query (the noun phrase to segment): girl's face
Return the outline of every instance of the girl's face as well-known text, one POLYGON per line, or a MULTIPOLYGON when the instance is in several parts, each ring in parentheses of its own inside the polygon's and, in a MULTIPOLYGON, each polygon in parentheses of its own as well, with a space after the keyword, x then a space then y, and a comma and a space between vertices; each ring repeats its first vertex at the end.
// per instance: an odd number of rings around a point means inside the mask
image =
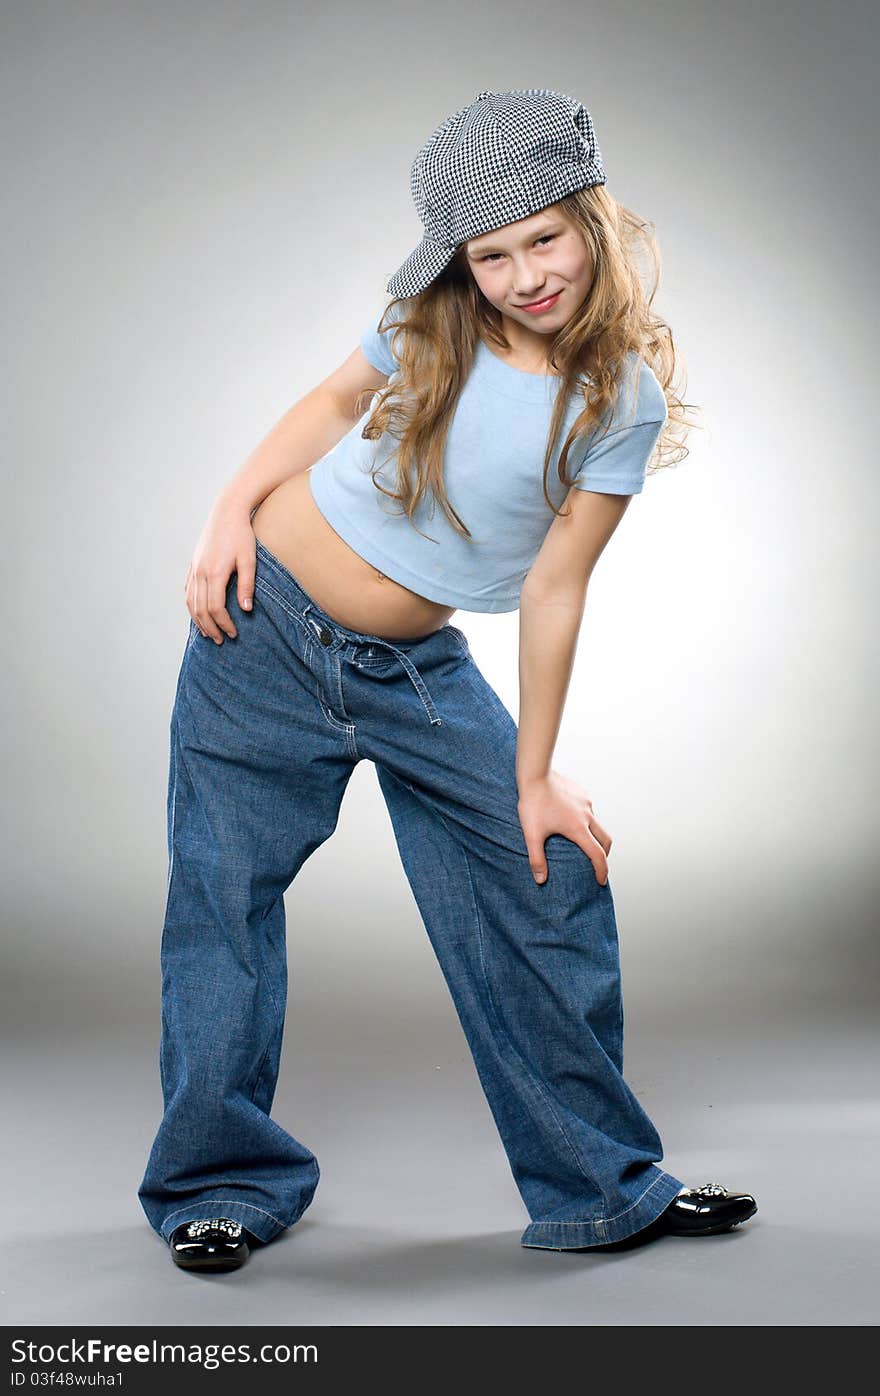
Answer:
POLYGON ((466 261, 482 294, 504 316, 539 334, 555 334, 568 321, 585 300, 593 281, 594 265, 580 230, 557 207, 551 207, 467 242, 464 249, 466 261))

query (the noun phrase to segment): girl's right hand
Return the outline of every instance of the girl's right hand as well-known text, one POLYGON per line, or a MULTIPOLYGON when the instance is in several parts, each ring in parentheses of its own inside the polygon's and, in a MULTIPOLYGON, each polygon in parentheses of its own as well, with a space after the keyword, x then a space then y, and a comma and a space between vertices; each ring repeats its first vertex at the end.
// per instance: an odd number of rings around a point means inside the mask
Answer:
POLYGON ((225 604, 229 579, 233 571, 237 571, 237 595, 239 604, 244 611, 252 608, 256 567, 256 538, 251 523, 251 511, 247 506, 227 500, 220 496, 212 509, 198 542, 187 572, 184 585, 188 610, 203 636, 210 637, 218 644, 223 644, 223 633, 234 639, 238 633, 225 604))

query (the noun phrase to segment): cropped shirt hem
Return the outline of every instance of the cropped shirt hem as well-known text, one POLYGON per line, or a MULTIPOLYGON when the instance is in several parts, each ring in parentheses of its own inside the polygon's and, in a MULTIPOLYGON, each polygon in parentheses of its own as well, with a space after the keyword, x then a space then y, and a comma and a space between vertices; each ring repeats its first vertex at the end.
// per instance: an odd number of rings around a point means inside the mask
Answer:
POLYGON ((519 595, 485 598, 476 598, 467 593, 457 591, 446 584, 424 578, 406 568, 395 558, 387 554, 344 513, 339 508, 326 473, 316 473, 314 468, 307 471, 313 500, 325 519, 335 532, 367 562, 395 581, 428 600, 443 605, 480 613, 498 613, 514 611, 519 607, 519 595))

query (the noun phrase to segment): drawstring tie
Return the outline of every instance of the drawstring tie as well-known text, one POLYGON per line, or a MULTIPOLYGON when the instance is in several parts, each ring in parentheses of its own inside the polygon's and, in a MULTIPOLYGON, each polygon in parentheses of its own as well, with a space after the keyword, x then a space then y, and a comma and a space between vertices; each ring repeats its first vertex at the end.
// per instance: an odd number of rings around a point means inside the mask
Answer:
POLYGON ((442 725, 442 720, 437 711, 426 685, 415 665, 411 662, 406 654, 387 641, 372 639, 370 645, 381 644, 387 648, 398 658, 413 684, 427 712, 432 725, 442 725))
MULTIPOLYGON (((371 648, 381 645, 391 651, 400 662, 411 681, 426 711, 432 725, 442 725, 442 721, 424 681, 417 668, 403 651, 390 642, 377 637, 370 637, 367 641, 360 643, 367 643, 371 648)), ((311 624, 317 626, 319 630, 325 628, 316 621, 311 619, 311 624)), ((312 606, 307 606, 304 615, 305 617, 312 606)))

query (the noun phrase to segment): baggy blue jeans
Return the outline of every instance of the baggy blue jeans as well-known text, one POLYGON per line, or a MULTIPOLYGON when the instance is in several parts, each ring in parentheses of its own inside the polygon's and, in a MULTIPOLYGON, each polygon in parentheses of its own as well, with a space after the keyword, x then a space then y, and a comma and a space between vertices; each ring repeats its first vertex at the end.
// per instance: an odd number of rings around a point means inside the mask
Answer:
POLYGON ((362 758, 374 762, 407 879, 448 987, 530 1223, 519 1240, 529 1248, 578 1249, 623 1239, 651 1224, 684 1185, 657 1165, 663 1156, 659 1134, 622 1076, 623 1019, 618 940, 610 881, 601 887, 587 854, 557 833, 545 841, 548 880, 535 883, 517 813, 516 722, 472 659, 465 635, 450 623, 422 638, 395 643, 339 625, 315 603, 288 569, 258 539, 254 609, 246 613, 238 606, 234 573, 225 600, 239 634, 218 646, 191 622, 170 722, 167 894, 161 945, 162 1015, 159 1066, 165 1110, 137 1193, 148 1221, 165 1240, 183 1221, 225 1214, 266 1242, 298 1220, 313 1199, 320 1173, 315 1153, 270 1117, 279 1070, 287 991, 284 893, 309 855, 333 833, 349 776, 362 758))

